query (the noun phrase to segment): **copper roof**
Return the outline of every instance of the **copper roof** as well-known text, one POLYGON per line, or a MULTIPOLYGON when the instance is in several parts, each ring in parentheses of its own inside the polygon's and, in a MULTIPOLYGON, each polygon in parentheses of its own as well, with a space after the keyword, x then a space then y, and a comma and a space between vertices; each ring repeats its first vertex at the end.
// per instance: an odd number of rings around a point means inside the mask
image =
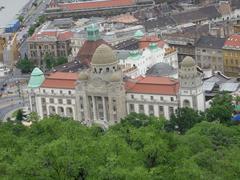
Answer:
POLYGON ((170 95, 175 95, 178 93, 179 89, 179 82, 176 80, 166 77, 161 77, 147 76, 145 77, 141 76, 133 80, 127 80, 127 82, 125 84, 126 91, 129 93, 149 94, 153 94, 170 95))

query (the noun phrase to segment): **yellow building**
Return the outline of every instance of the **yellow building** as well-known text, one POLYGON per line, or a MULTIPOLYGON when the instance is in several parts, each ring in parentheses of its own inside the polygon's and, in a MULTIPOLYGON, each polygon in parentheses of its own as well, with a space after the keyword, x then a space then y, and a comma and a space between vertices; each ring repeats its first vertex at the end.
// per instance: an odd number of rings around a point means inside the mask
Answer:
POLYGON ((224 68, 224 73, 228 76, 233 76, 235 77, 240 75, 240 34, 235 34, 233 35, 232 35, 225 41, 223 49, 224 68))
POLYGON ((3 62, 3 52, 6 45, 6 41, 5 37, 0 37, 0 62, 3 62))

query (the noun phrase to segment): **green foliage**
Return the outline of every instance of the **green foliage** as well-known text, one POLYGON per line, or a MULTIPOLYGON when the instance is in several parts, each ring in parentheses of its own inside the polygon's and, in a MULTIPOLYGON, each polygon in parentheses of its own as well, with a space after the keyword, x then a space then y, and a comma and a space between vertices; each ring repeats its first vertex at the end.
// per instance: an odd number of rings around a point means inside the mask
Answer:
POLYGON ((23 116, 23 111, 20 109, 19 109, 16 114, 16 121, 18 121, 18 122, 23 120, 24 114, 23 116))
POLYGON ((46 55, 44 58, 44 62, 46 66, 47 69, 49 70, 54 67, 62 64, 67 63, 67 58, 65 57, 54 57, 50 55, 46 55))
POLYGON ((218 121, 221 123, 229 124, 234 110, 234 106, 232 102, 233 100, 232 96, 230 94, 224 93, 223 94, 219 94, 214 97, 211 103, 211 107, 206 111, 206 116, 208 121, 218 121))
POLYGON ((18 18, 18 19, 22 24, 24 20, 24 16, 20 15, 18 18))
POLYGON ((18 123, 0 123, 0 171, 1 179, 100 179, 127 179, 136 180, 141 179, 145 180, 151 179, 156 180, 174 179, 181 180, 190 179, 205 180, 216 179, 221 180, 228 179, 235 180, 239 179, 240 167, 240 126, 228 126, 215 122, 201 122, 196 124, 183 135, 164 131, 164 120, 139 114, 131 114, 121 121, 123 122, 116 125, 105 131, 101 128, 97 126, 89 127, 82 126, 79 122, 57 116, 53 116, 33 123, 31 127, 25 127, 18 123))
POLYGON ((39 16, 36 22, 34 23, 36 24, 31 25, 28 31, 28 35, 31 36, 33 35, 37 27, 38 27, 43 24, 46 20, 46 17, 44 16, 39 16))
POLYGON ((165 128, 166 130, 171 131, 176 131, 182 134, 186 132, 188 129, 192 128, 195 124, 200 122, 204 120, 204 115, 190 108, 186 108, 188 107, 184 108, 179 108, 176 113, 171 116, 170 121, 166 123, 165 128))
POLYGON ((16 66, 20 69, 22 73, 28 73, 32 72, 32 71, 34 67, 34 66, 33 62, 27 59, 23 59, 19 60, 16 66))
POLYGON ((35 25, 34 25, 30 26, 30 28, 28 30, 28 35, 31 36, 34 34, 36 28, 35 25))

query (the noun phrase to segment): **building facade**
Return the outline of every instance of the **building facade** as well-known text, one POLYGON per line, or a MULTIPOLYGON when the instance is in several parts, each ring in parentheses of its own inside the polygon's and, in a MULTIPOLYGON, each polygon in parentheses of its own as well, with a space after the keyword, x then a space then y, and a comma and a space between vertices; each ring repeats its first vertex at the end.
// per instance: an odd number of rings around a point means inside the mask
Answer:
POLYGON ((116 56, 113 51, 109 46, 105 45, 100 45, 94 53, 89 71, 83 72, 80 73, 79 78, 76 89, 76 97, 78 104, 78 118, 85 124, 90 125, 94 124, 98 124, 106 128, 111 125, 118 123, 126 114, 125 107, 125 91, 124 87, 122 71, 118 63, 116 56))
POLYGON ((235 34, 233 35, 232 35, 225 41, 223 49, 224 67, 224 73, 228 76, 239 76, 240 68, 240 36, 239 34, 235 34))
POLYGON ((60 31, 55 30, 52 30, 48 31, 41 31, 36 33, 31 37, 27 40, 28 48, 28 58, 33 61, 39 66, 43 66, 44 63, 43 60, 46 55, 50 55, 54 57, 67 57, 71 54, 71 50, 70 45, 73 34, 72 32, 60 30, 60 31))
POLYGON ((141 113, 152 116, 163 116, 168 120, 178 107, 185 107, 186 103, 180 103, 188 101, 188 105, 198 110, 204 110, 205 99, 201 90, 202 85, 201 76, 196 71, 196 65, 191 58, 191 63, 195 65, 182 68, 189 63, 189 59, 184 59, 181 71, 180 86, 178 80, 168 77, 140 76, 136 78, 128 79, 123 80, 123 73, 121 67, 118 63, 116 55, 112 49, 108 46, 103 44, 98 47, 95 52, 92 59, 90 68, 77 73, 61 72, 56 72, 45 77, 45 81, 41 76, 39 82, 43 81, 43 83, 34 84, 36 74, 43 75, 40 73, 33 73, 29 82, 31 110, 37 112, 41 117, 48 116, 52 114, 57 114, 66 117, 70 117, 84 124, 89 126, 93 124, 97 124, 104 128, 107 128, 112 125, 117 123, 128 114, 132 112, 141 113), (183 71, 187 68, 187 72, 183 71), (188 71, 189 67, 192 70, 188 71))
POLYGON ((223 57, 222 48, 224 45, 225 39, 211 36, 201 36, 198 41, 197 41, 195 50, 196 58, 196 62, 198 66, 204 69, 211 69, 215 71, 219 71, 224 72, 224 68, 223 57))
POLYGON ((180 89, 179 93, 180 107, 189 107, 199 111, 204 111, 205 109, 205 98, 203 90, 203 83, 201 75, 197 70, 197 66, 195 62, 192 57, 186 56, 181 64, 181 67, 179 73, 180 89))
POLYGON ((175 69, 178 69, 178 61, 177 50, 174 48, 169 47, 166 43, 161 47, 159 47, 157 43, 149 43, 148 47, 143 46, 145 47, 142 49, 134 50, 129 52, 129 56, 125 59, 120 59, 119 64, 121 65, 126 76, 133 78, 135 78, 142 75, 145 75, 148 70, 153 66, 158 63, 165 63, 171 66, 175 69))

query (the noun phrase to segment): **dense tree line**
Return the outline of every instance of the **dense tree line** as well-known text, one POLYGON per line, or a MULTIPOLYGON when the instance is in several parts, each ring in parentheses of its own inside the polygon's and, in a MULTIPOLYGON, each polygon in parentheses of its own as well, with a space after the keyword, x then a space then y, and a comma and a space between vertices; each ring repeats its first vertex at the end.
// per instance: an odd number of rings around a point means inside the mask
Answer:
POLYGON ((137 179, 151 179, 178 180, 195 179, 212 180, 239 179, 240 167, 240 126, 231 124, 221 118, 226 118, 229 112, 221 113, 216 113, 224 107, 230 105, 226 102, 230 95, 218 95, 212 102, 212 107, 205 113, 200 113, 188 108, 179 109, 177 113, 168 122, 162 118, 150 117, 140 114, 131 114, 124 119, 118 124, 105 131, 98 126, 88 127, 82 126, 79 122, 56 116, 49 117, 41 121, 33 122, 32 127, 26 127, 17 122, 0 123, 0 177, 4 179, 74 179, 78 180, 91 179, 117 180, 126 179, 132 180, 137 179), (216 120, 206 119, 211 115, 207 113, 215 114, 209 118, 216 118, 216 120), (214 103, 224 100, 221 106, 214 103))

